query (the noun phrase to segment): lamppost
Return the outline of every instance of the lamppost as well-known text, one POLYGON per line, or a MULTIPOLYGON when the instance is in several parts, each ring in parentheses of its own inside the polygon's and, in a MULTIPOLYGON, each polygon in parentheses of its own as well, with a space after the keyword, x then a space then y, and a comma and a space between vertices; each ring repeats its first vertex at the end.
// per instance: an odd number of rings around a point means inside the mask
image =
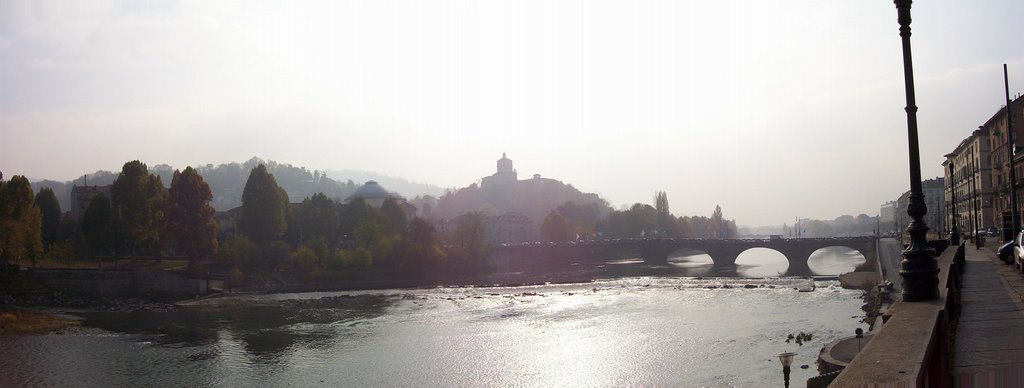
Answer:
POLYGON ((953 159, 951 157, 949 161, 950 180, 949 184, 950 184, 952 207, 951 216, 950 245, 954 246, 959 246, 960 242, 959 230, 957 224, 957 205, 955 183, 955 172, 953 159))
POLYGON ((934 258, 934 250, 928 245, 926 236, 928 229, 922 217, 928 212, 922 190, 919 148, 916 114, 917 110, 913 78, 913 71, 910 38, 911 34, 911 16, 910 11, 912 0, 894 0, 898 13, 904 67, 907 123, 908 129, 910 184, 909 206, 907 212, 912 219, 907 229, 910 235, 910 242, 906 250, 902 252, 904 258, 901 262, 900 274, 903 282, 902 299, 909 302, 933 300, 938 298, 938 270, 937 262, 934 258))
POLYGON ((861 341, 863 337, 863 330, 860 328, 856 328, 855 333, 855 337, 857 338, 858 342, 858 355, 860 351, 861 349, 862 351, 861 342, 861 341))
POLYGON ((977 249, 980 249, 982 243, 981 242, 979 232, 981 225, 979 218, 979 198, 976 177, 978 171, 976 161, 972 160, 971 167, 972 165, 971 182, 972 196, 973 200, 972 205, 972 209, 974 212, 974 232, 975 236, 974 241, 977 249))
POLYGON ((777 355, 783 367, 784 383, 786 388, 790 387, 789 386, 790 374, 791 369, 790 368, 792 364, 794 359, 795 353, 789 352, 785 352, 777 355))
POLYGON ((1015 151, 1014 134, 1012 126, 1012 113, 1010 107, 1011 101, 1009 96, 1007 64, 1003 64, 1004 76, 1004 84, 1006 95, 1006 108, 1007 125, 1006 129, 1008 137, 1007 142, 1008 171, 1009 177, 1009 186, 1012 233, 1010 236, 1010 242, 1018 235, 1020 226, 1018 212, 1018 205, 1016 195, 1016 187, 1017 183, 1015 171, 1014 155, 1015 151))

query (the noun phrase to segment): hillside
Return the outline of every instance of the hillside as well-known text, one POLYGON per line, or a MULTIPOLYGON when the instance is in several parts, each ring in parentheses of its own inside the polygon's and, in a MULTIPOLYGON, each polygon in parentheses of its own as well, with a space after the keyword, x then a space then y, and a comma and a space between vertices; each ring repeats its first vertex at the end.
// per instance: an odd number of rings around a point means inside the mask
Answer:
MULTIPOLYGON (((263 162, 279 184, 288 193, 290 202, 300 202, 305 198, 321 191, 334 200, 343 200, 366 180, 376 180, 389 189, 411 198, 418 195, 438 195, 444 191, 440 187, 421 183, 414 183, 404 179, 371 172, 346 170, 323 172, 316 170, 311 171, 306 168, 255 157, 240 164, 236 162, 217 165, 209 164, 195 167, 210 187, 214 198, 212 202, 213 207, 220 211, 228 210, 241 205, 241 196, 251 169, 263 162)), ((72 181, 35 180, 32 185, 35 192, 46 186, 54 191, 64 211, 70 209, 71 199, 70 192, 74 185, 109 185, 117 178, 118 172, 98 171, 72 181)), ((159 176, 165 186, 169 186, 175 168, 162 164, 150 166, 150 171, 159 176)))

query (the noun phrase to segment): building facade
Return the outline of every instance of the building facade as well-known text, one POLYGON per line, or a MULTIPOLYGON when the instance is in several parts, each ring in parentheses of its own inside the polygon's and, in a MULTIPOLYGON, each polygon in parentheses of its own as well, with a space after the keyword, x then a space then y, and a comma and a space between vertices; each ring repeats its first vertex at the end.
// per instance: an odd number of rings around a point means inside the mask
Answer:
POLYGON ((952 225, 952 218, 957 217, 957 225, 962 234, 973 234, 975 230, 997 227, 993 212, 993 192, 991 156, 991 141, 989 131, 983 127, 972 132, 970 136, 961 141, 954 151, 947 155, 943 164, 945 176, 944 199, 944 208, 949 209, 945 221, 947 225, 952 225), (952 190, 956 191, 956 203, 954 208, 952 190), (950 163, 954 171, 950 172, 950 163), (948 182, 952 182, 952 187, 948 182))
POLYGON ((1010 103, 1011 109, 1014 141, 1013 158, 1014 174, 1017 181, 1011 182, 1010 175, 1011 166, 1009 138, 1009 132, 1007 128, 1007 116, 1005 107, 1001 108, 978 129, 988 131, 991 150, 990 159, 990 176, 993 191, 992 208, 994 218, 992 227, 1000 229, 1000 235, 1005 240, 1012 238, 1010 228, 1013 210, 1011 209, 1010 186, 1013 183, 1017 198, 1018 210, 1018 224, 1020 220, 1020 212, 1019 207, 1024 204, 1021 200, 1024 195, 1024 185, 1022 185, 1022 170, 1019 161, 1020 150, 1024 141, 1024 105, 1019 97, 1010 103))

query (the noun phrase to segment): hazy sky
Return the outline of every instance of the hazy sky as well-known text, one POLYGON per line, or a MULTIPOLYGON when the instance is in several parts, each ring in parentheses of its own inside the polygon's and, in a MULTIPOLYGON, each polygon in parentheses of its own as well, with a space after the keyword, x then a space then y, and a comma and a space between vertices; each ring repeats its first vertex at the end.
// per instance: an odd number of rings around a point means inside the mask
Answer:
MULTIPOLYGON (((791 223, 795 216, 829 219, 842 214, 877 214, 879 205, 909 189, 901 48, 895 6, 889 0, 636 1, 478 0, 456 1, 22 1, 0 0, 0 172, 67 181, 87 171, 116 170, 128 159, 175 166, 243 161, 255 156, 315 169, 369 170, 448 187, 462 187, 494 172, 496 160, 506 151, 522 178, 538 173, 605 196, 615 207, 635 202, 651 203, 656 190, 666 190, 674 213, 709 215, 717 203, 743 226, 791 223)), ((1024 91, 1024 43, 1019 39, 1024 0, 932 0, 914 2, 912 27, 924 177, 941 176, 942 156, 1004 105, 1002 63, 1009 63, 1011 94, 1024 91)))

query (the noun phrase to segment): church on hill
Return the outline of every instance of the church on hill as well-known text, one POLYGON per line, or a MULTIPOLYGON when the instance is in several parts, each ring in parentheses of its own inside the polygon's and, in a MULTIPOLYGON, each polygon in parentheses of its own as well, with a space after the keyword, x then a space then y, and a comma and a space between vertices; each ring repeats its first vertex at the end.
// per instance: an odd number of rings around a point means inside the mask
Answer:
MULTIPOLYGON (((481 189, 507 188, 519 182, 517 171, 514 169, 512 160, 506 157, 508 156, 503 152, 502 158, 497 161, 497 172, 488 177, 483 177, 481 181, 481 189)), ((551 181, 555 180, 541 178, 541 174, 534 174, 532 182, 551 181)), ((531 180, 525 180, 522 182, 528 182, 531 180)))

